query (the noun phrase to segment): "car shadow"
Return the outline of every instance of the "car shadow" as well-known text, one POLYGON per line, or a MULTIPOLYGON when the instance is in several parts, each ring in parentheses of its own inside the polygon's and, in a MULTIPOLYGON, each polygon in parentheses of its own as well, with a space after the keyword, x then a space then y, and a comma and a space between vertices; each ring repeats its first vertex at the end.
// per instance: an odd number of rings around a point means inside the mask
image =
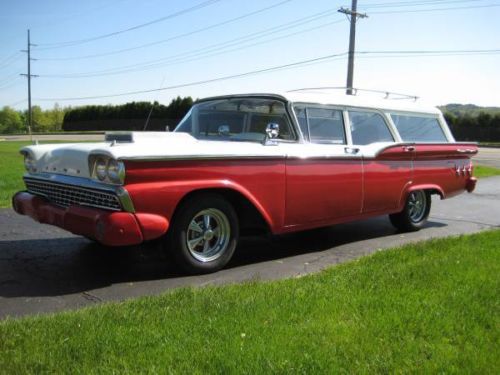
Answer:
MULTIPOLYGON (((47 239, 0 241, 0 297, 34 297, 67 295, 106 287, 116 284, 153 280, 193 278, 179 272, 167 259, 159 241, 139 246, 115 248, 104 247, 81 237, 47 239)), ((279 236, 255 237, 242 238, 233 258, 226 268, 235 270, 242 266, 293 257, 299 255, 321 252, 346 244, 377 238, 381 238, 398 234, 386 218, 376 218, 368 220, 279 236)), ((426 227, 441 227, 447 224, 430 221, 426 227)))

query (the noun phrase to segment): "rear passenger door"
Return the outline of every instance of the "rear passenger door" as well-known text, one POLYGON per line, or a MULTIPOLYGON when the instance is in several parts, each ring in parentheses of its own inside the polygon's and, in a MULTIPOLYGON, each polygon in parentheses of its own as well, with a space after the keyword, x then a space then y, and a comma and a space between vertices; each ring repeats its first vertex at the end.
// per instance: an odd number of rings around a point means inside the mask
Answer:
POLYGON ((405 187, 411 182, 412 164, 415 153, 415 148, 411 146, 393 145, 397 140, 397 136, 391 128, 384 115, 378 111, 362 109, 347 109, 353 147, 359 150, 363 159, 363 204, 362 213, 389 212, 398 209, 405 187))
POLYGON ((361 209, 362 189, 361 156, 357 154, 352 154, 347 144, 347 137, 343 111, 339 108, 309 105, 298 105, 294 108, 303 136, 307 142, 287 145, 288 158, 286 163, 287 179, 285 222, 287 226, 303 226, 334 222, 339 219, 359 215, 361 209))

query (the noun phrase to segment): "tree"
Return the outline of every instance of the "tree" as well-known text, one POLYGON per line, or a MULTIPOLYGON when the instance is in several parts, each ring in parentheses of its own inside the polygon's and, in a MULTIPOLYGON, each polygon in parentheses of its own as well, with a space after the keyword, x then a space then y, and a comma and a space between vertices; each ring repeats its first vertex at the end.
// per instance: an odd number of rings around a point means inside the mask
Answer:
POLYGON ((12 108, 5 106, 0 112, 0 133, 19 133, 24 131, 22 119, 20 114, 12 108))

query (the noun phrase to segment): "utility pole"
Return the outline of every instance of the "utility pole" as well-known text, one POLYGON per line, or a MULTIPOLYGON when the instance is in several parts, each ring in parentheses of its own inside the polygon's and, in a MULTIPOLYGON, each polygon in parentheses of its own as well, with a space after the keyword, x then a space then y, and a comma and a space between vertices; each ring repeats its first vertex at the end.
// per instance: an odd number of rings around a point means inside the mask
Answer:
POLYGON ((35 44, 31 44, 30 39, 30 31, 28 28, 27 33, 27 50, 21 50, 27 53, 27 74, 20 74, 27 77, 28 85, 28 128, 30 136, 30 140, 32 140, 32 115, 31 94, 31 77, 37 77, 37 75, 31 75, 31 61, 36 59, 31 59, 31 46, 35 46, 35 44))
POLYGON ((351 9, 347 9, 342 7, 337 11, 345 14, 349 17, 350 15, 350 36, 349 41, 348 64, 347 81, 346 88, 347 86, 346 95, 353 95, 353 83, 354 65, 355 43, 356 24, 357 18, 367 18, 368 16, 364 13, 357 13, 357 0, 352 0, 352 4, 351 9))

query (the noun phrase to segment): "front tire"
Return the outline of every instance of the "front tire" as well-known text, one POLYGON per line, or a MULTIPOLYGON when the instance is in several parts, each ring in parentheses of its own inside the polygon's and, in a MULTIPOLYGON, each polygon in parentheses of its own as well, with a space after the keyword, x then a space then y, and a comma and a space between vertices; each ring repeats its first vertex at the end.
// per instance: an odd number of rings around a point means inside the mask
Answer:
POLYGON ((426 223, 431 209, 431 195, 426 190, 417 190, 409 193, 403 211, 398 213, 389 215, 390 220, 394 227, 401 231, 408 232, 413 231, 417 231, 423 227, 426 223))
POLYGON ((177 265, 185 271, 191 274, 208 273, 218 271, 228 263, 234 253, 238 242, 239 234, 238 218, 234 209, 231 204, 218 194, 207 193, 195 196, 180 206, 174 218, 168 237, 168 251, 177 265))

